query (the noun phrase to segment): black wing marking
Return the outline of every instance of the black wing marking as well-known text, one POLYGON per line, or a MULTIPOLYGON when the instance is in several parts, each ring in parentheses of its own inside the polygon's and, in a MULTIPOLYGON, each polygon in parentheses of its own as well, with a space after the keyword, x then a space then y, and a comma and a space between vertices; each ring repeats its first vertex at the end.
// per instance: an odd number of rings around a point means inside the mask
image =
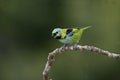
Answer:
POLYGON ((72 28, 68 28, 66 32, 67 37, 68 36, 72 36, 73 34, 74 33, 72 28))

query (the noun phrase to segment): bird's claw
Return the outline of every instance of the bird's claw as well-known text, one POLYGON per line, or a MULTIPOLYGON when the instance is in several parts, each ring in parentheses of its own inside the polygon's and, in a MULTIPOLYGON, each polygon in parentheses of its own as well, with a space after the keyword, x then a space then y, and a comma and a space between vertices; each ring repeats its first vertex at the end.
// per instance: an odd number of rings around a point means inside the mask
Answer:
POLYGON ((77 49, 77 44, 74 44, 73 47, 75 49, 77 49))
POLYGON ((66 46, 70 46, 68 44, 64 44, 62 47, 62 49, 68 47, 66 46))

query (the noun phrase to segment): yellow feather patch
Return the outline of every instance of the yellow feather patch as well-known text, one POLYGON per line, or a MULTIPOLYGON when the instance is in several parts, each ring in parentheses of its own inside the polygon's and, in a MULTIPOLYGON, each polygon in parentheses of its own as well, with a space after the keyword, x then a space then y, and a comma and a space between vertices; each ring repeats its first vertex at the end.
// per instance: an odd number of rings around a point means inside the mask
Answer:
POLYGON ((63 40, 66 35, 66 30, 68 29, 62 29, 61 39, 62 38, 63 40))
POLYGON ((73 28, 73 32, 75 32, 79 31, 79 29, 73 28))

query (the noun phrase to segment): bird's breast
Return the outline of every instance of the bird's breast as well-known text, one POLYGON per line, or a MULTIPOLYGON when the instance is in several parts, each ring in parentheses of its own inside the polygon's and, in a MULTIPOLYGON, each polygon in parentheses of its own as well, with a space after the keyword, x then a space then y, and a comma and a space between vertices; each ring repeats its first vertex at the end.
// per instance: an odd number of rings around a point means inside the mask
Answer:
POLYGON ((67 37, 63 39, 59 39, 60 42, 66 44, 68 44, 72 42, 71 38, 69 37, 67 37))

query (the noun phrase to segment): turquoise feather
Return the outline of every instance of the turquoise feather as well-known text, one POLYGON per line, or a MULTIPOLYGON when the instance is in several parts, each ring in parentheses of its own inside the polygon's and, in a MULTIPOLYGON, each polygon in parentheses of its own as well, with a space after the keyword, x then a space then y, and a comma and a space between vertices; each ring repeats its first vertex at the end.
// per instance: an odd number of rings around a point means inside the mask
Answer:
POLYGON ((59 28, 55 28, 52 32, 52 36, 57 39, 62 43, 67 44, 71 44, 78 43, 81 38, 83 31, 87 29, 88 28, 90 28, 90 26, 85 27, 80 29, 81 28, 65 28, 63 29, 59 28))

